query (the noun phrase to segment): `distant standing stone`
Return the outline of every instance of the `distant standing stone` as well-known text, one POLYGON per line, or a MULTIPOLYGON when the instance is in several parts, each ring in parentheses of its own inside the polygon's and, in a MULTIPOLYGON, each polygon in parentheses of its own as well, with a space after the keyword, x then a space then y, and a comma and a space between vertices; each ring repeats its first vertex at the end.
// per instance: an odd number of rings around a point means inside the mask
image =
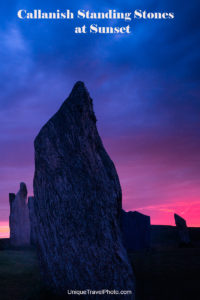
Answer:
MULTIPOLYGON (((35 140, 35 172, 34 181, 35 211, 37 223, 37 239, 42 274, 47 286, 58 294, 65 295, 67 290, 84 290, 88 289, 97 290, 107 289, 112 290, 132 290, 132 296, 120 296, 116 299, 135 299, 134 294, 135 289, 133 279, 132 269, 122 242, 120 226, 121 202, 121 188, 115 167, 104 148, 96 127, 96 119, 93 109, 92 99, 82 82, 77 82, 69 97, 62 105, 56 114, 42 128, 35 140)), ((94 299, 110 299, 114 296, 98 295, 94 299)), ((86 299, 91 299, 88 295, 86 299)))
POLYGON ((9 194, 10 210, 9 224, 10 226, 10 244, 13 246, 22 246, 29 245, 30 243, 30 226, 28 209, 27 204, 27 191, 26 184, 22 182, 21 184, 20 182, 20 189, 16 195, 15 197, 15 194, 9 194))
POLYGON ((129 252, 134 251, 149 249, 150 247, 150 217, 140 213, 136 211, 132 211, 126 212, 122 209, 122 229, 124 245, 129 252))
POLYGON ((28 206, 29 210, 30 226, 30 241, 31 245, 36 245, 36 222, 35 218, 34 203, 34 198, 35 197, 31 196, 29 197, 28 198, 28 206))
POLYGON ((186 245, 190 244, 190 240, 189 233, 186 222, 183 218, 176 214, 174 214, 175 222, 178 232, 180 241, 180 244, 185 245, 186 245))

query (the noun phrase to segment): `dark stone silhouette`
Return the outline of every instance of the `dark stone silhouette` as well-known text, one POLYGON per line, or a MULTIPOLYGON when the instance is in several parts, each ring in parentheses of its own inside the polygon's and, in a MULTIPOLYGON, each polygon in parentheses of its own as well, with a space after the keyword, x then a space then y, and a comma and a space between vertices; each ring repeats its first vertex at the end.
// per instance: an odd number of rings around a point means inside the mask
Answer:
POLYGON ((34 208, 34 198, 35 197, 32 196, 28 197, 28 206, 29 210, 30 226, 30 241, 31 245, 36 245, 36 224, 34 208))
POLYGON ((30 226, 28 209, 27 204, 27 191, 26 184, 22 182, 21 184, 20 182, 20 189, 16 195, 15 197, 15 194, 9 194, 10 210, 9 222, 10 228, 10 244, 13 246, 22 246, 29 245, 30 243, 30 226))
MULTIPOLYGON (((12 211, 12 206, 16 195, 13 193, 9 193, 9 201, 10 207, 10 211, 12 211)), ((10 223, 10 219, 9 217, 9 221, 10 223)))
POLYGON ((136 211, 132 212, 133 211, 126 212, 122 209, 122 229, 124 245, 129 252, 134 251, 149 249, 150 247, 150 233, 151 229, 150 224, 150 217, 140 213, 136 211))
POLYGON ((5 250, 10 250, 11 249, 10 244, 10 239, 8 238, 0 238, 0 251, 5 250))
POLYGON ((151 225, 151 248, 156 249, 163 249, 176 248, 177 246, 178 233, 177 230, 176 226, 166 225, 151 225))
MULTIPOLYGON (((93 109, 92 99, 82 82, 77 82, 70 95, 57 112, 43 127, 35 140, 35 171, 34 182, 35 212, 37 223, 37 236, 38 250, 43 277, 47 286, 58 294, 66 295, 68 289, 84 290, 89 289, 98 290, 105 289, 130 290, 134 293, 133 273, 125 250, 122 243, 120 225, 121 203, 121 188, 115 167, 104 148, 96 127, 96 119, 93 109)), ((94 299, 106 299, 101 294, 94 299)), ((134 294, 127 299, 135 299, 134 294)), ((117 299, 125 299, 124 296, 117 299)))
POLYGON ((183 245, 188 245, 190 244, 190 240, 189 233, 186 222, 183 218, 176 214, 174 214, 175 222, 178 232, 180 241, 180 245, 185 246, 183 245))

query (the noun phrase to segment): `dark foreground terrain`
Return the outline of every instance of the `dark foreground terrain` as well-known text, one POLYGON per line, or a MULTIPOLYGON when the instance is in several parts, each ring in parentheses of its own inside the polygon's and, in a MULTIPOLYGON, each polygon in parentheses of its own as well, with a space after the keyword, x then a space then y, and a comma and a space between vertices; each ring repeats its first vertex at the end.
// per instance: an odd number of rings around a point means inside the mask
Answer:
MULTIPOLYGON (((158 250, 152 250, 147 252, 130 254, 130 256, 136 276, 137 290, 137 300, 191 300, 199 299, 200 291, 200 248, 176 248, 178 249, 158 250)), ((52 299, 44 290, 41 284, 37 259, 34 249, 23 249, 19 250, 0 250, 0 300, 41 300, 52 299)))
POLYGON ((200 295, 200 248, 178 248, 180 249, 168 250, 157 250, 144 253, 134 253, 130 254, 131 259, 135 272, 137 288, 137 300, 191 300, 199 299, 200 295))

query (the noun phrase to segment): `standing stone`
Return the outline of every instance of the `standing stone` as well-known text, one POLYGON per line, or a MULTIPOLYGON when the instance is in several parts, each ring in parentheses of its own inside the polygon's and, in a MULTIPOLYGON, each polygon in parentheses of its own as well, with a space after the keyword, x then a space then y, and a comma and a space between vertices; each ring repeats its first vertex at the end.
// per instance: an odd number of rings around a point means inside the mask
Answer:
POLYGON ((150 217, 140 213, 136 211, 131 212, 133 211, 126 212, 122 210, 122 229, 124 245, 128 252, 135 251, 149 249, 150 247, 150 217))
POLYGON ((15 194, 9 194, 10 210, 9 222, 10 228, 10 244, 13 246, 22 246, 29 245, 30 243, 30 226, 28 209, 27 204, 27 191, 26 184, 22 182, 21 184, 20 182, 20 189, 16 195, 15 197, 15 194))
MULTIPOLYGON (((88 289, 97 290, 105 289, 112 290, 131 290, 133 294, 125 298, 135 299, 132 269, 122 242, 120 226, 121 202, 121 188, 115 167, 104 148, 96 127, 96 119, 93 109, 92 101, 83 83, 77 82, 70 95, 57 112, 43 127, 35 140, 35 174, 34 179, 35 213, 37 221, 37 239, 41 268, 44 280, 47 286, 58 294, 65 295, 67 290, 84 290, 88 289)), ((98 295, 95 299, 107 299, 106 296, 98 295)), ((125 299, 123 295, 117 299, 125 299)), ((85 299, 91 299, 88 295, 85 299)))
POLYGON ((31 245, 36 245, 36 224, 34 208, 34 198, 35 197, 32 196, 28 197, 28 206, 29 210, 30 226, 30 241, 31 245))
POLYGON ((14 229, 12 225, 11 226, 12 218, 11 216, 13 215, 13 203, 16 196, 14 193, 9 193, 9 199, 10 211, 9 222, 10 232, 10 236, 12 235, 13 237, 13 229, 14 229))
POLYGON ((14 193, 9 193, 9 201, 10 207, 10 211, 12 211, 12 207, 14 200, 16 196, 14 193))
POLYGON ((180 241, 180 245, 188 245, 190 244, 190 240, 189 233, 186 222, 183 218, 176 214, 174 214, 175 222, 178 232, 180 241))

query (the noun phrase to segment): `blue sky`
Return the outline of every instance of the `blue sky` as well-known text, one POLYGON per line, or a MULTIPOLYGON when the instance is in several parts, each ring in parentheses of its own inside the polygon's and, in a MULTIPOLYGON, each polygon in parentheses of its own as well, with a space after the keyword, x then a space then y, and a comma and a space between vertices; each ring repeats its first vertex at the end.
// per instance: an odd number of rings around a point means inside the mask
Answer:
MULTIPOLYGON (((197 225, 200 210, 199 153, 200 153, 199 128, 200 107, 199 100, 200 20, 199 16, 200 6, 199 1, 152 1, 111 1, 78 1, 74 3, 66 1, 7 1, 0 4, 0 118, 0 190, 2 197, 0 201, 1 208, 0 217, 5 222, 9 213, 7 193, 16 192, 20 181, 26 181, 31 192, 34 167, 33 158, 33 140, 41 127, 59 107, 78 79, 84 81, 94 101, 94 107, 98 121, 98 127, 104 143, 118 170, 123 190, 123 206, 127 209, 137 209, 150 215, 154 223, 173 223, 173 210, 187 217, 190 224, 197 225), (175 20, 135 20, 131 22, 132 34, 120 36, 112 35, 77 35, 73 32, 75 26, 93 23, 93 21, 67 20, 18 20, 17 15, 18 9, 53 11, 57 9, 71 9, 74 13, 78 9, 88 9, 92 11, 105 11, 112 9, 125 12, 139 10, 175 12, 175 20)), ((94 21, 101 26, 113 25, 113 22, 102 21, 94 21)), ((117 25, 123 26, 128 24, 118 20, 117 25)))

